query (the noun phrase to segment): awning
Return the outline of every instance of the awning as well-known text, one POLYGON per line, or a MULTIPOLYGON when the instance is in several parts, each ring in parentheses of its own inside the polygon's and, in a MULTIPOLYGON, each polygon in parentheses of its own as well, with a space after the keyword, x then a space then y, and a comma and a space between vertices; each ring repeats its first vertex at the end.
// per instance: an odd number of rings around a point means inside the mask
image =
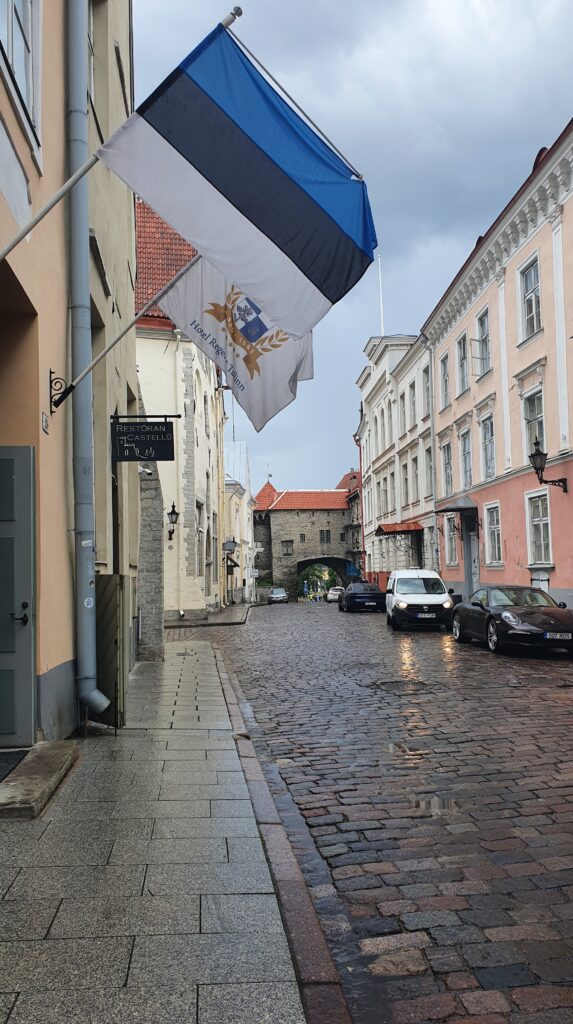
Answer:
POLYGON ((477 514, 478 509, 476 504, 467 496, 462 496, 453 500, 447 505, 436 508, 436 514, 451 513, 458 513, 469 512, 477 514))
POLYGON ((423 531, 422 525, 417 521, 412 520, 399 523, 379 524, 375 532, 375 535, 380 536, 384 534, 390 534, 407 533, 419 531, 423 531))

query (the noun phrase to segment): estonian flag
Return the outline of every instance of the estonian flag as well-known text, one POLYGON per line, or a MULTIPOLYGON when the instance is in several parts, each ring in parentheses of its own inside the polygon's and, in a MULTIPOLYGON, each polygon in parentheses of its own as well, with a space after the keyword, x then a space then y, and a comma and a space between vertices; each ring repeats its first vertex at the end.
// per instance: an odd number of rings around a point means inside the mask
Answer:
POLYGON ((97 152, 98 158, 121 178, 216 267, 290 335, 304 336, 358 281, 372 261, 376 238, 365 184, 269 84, 222 25, 218 26, 177 68, 97 152))

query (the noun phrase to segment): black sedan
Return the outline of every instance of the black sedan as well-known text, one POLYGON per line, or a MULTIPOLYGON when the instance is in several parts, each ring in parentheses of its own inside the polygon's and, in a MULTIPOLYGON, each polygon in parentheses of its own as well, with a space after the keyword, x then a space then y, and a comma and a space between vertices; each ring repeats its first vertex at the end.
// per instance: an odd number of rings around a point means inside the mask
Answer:
POLYGON ((338 597, 338 608, 340 612, 344 611, 349 613, 361 610, 372 611, 385 611, 386 603, 386 596, 377 585, 365 582, 356 582, 349 585, 338 597))
POLYGON ((485 641, 491 653, 498 653, 505 645, 518 644, 533 646, 539 649, 564 648, 573 652, 573 612, 567 608, 564 602, 557 603, 543 590, 520 586, 497 585, 478 589, 467 601, 456 605, 453 613, 452 628, 454 639, 459 643, 465 643, 473 639, 485 641))

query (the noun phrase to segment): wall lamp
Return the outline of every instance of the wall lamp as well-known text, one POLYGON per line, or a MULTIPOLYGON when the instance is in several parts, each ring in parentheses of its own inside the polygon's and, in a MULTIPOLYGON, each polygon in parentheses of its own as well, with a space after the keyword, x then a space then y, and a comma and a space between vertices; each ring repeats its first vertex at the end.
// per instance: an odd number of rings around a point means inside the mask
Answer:
POLYGON ((174 534, 176 525, 178 521, 180 513, 176 509, 173 501, 171 510, 167 513, 167 517, 169 521, 170 525, 168 532, 168 539, 172 541, 174 534))
POLYGON ((534 450, 529 456, 529 460, 533 469, 536 474, 540 484, 546 484, 561 487, 564 493, 568 493, 567 478, 561 478, 550 480, 545 479, 543 475, 547 459, 547 453, 541 451, 539 439, 536 438, 534 444, 534 450))

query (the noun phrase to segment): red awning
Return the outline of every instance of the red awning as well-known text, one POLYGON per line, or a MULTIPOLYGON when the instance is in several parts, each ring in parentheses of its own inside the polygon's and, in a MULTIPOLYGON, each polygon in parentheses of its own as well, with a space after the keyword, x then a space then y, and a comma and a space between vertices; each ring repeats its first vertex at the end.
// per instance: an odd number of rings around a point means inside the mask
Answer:
POLYGON ((379 536, 383 534, 400 533, 406 533, 420 531, 424 529, 418 521, 413 520, 399 523, 379 524, 375 532, 379 536))

